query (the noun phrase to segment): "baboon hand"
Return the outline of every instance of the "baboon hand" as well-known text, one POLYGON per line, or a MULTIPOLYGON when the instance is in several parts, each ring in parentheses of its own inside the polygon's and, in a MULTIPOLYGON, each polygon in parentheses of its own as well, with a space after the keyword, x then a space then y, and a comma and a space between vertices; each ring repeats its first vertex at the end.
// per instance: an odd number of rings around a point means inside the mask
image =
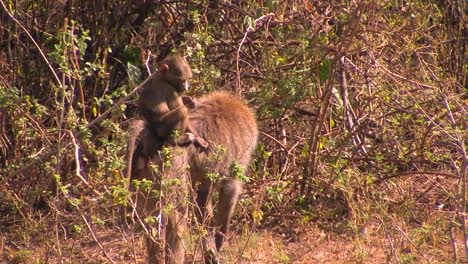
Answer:
POLYGON ((192 143, 199 148, 204 151, 208 148, 209 143, 202 138, 198 136, 193 133, 189 132, 186 132, 177 138, 176 142, 172 142, 173 145, 185 146, 190 144, 192 143))
POLYGON ((189 96, 182 96, 182 100, 184 105, 188 108, 192 109, 195 108, 196 104, 196 103, 195 99, 189 96))
POLYGON ((187 143, 191 143, 195 141, 196 137, 193 133, 189 132, 186 132, 185 135, 185 140, 187 143))
POLYGON ((202 138, 200 137, 196 137, 194 142, 195 146, 197 146, 199 148, 203 151, 207 150, 208 146, 209 145, 207 141, 206 141, 202 138))
POLYGON ((184 146, 188 145, 192 143, 196 140, 196 136, 193 133, 189 132, 185 132, 175 139, 170 140, 169 143, 172 145, 184 146))
POLYGON ((178 140, 178 145, 187 145, 191 143, 192 143, 201 150, 204 151, 208 148, 208 144, 209 145, 207 141, 191 132, 185 132, 178 140))

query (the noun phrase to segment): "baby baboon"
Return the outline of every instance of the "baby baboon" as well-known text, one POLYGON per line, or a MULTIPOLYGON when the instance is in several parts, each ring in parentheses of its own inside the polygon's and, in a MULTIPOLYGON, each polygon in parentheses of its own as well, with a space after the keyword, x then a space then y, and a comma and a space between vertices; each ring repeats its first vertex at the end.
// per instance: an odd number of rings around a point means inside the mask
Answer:
POLYGON ((206 148, 208 144, 203 139, 199 137, 190 129, 190 125, 188 121, 187 109, 180 95, 188 89, 188 79, 192 78, 192 73, 187 61, 184 57, 176 56, 169 56, 162 61, 158 71, 151 76, 148 84, 144 86, 138 102, 138 108, 141 115, 147 122, 150 129, 155 136, 161 143, 161 145, 169 140, 178 145, 188 144, 193 142, 202 148, 206 148), (176 129, 182 134, 176 139, 173 138, 173 134, 176 129))
MULTIPOLYGON (((205 152, 200 152, 193 143, 185 148, 177 146, 170 146, 170 160, 171 166, 165 168, 155 179, 167 178, 179 179, 181 183, 191 181, 191 187, 196 191, 196 200, 198 207, 195 211, 199 222, 208 224, 212 228, 208 228, 209 233, 204 241, 205 263, 217 263, 218 254, 229 231, 230 223, 235 207, 242 189, 241 183, 230 175, 230 165, 236 163, 246 168, 249 162, 257 141, 258 131, 255 115, 251 109, 235 96, 221 92, 216 92, 200 98, 194 108, 189 111, 189 121, 193 130, 201 137, 210 142, 205 152), (213 215, 211 196, 216 188, 219 192, 215 220, 210 220, 213 215), (220 176, 216 179, 207 176, 215 174, 220 176)), ((154 240, 148 239, 148 251, 150 263, 183 263, 185 255, 181 236, 185 232, 187 209, 186 194, 188 190, 187 184, 177 184, 177 190, 173 189, 164 196, 166 202, 173 208, 166 217, 166 228, 164 250, 165 257, 161 258, 160 248, 154 240)), ((150 161, 157 165, 161 165, 165 160, 158 156, 146 157, 136 151, 135 156, 137 165, 131 179, 141 179, 145 177, 152 177, 153 173, 149 167, 150 161)), ((143 215, 153 214, 157 202, 151 202, 153 207, 149 206, 149 201, 138 204, 143 215)), ((144 143, 143 139, 140 144, 144 143)))
POLYGON ((188 110, 184 103, 191 105, 195 103, 189 98, 180 95, 188 89, 188 79, 192 78, 192 73, 189 65, 184 57, 176 56, 169 56, 163 60, 157 72, 153 74, 146 80, 138 101, 138 108, 141 118, 134 120, 130 126, 129 133, 129 138, 127 146, 127 177, 130 176, 134 162, 133 157, 138 138, 144 127, 148 127, 152 137, 145 132, 145 143, 140 151, 145 151, 147 155, 156 151, 165 143, 169 143, 175 145, 186 145, 193 143, 201 149, 206 149, 208 143, 191 129, 188 117, 188 110), (181 134, 177 138, 173 137, 176 130, 181 134))

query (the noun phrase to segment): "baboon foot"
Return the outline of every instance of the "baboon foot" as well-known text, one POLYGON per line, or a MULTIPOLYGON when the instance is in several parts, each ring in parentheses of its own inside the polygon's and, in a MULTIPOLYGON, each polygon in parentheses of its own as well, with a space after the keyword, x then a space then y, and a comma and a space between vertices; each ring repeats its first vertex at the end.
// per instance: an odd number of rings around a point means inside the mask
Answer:
POLYGON ((205 264, 220 264, 218 252, 212 249, 207 249, 205 252, 204 258, 205 260, 205 264))
POLYGON ((225 240, 225 235, 223 233, 219 232, 217 232, 215 236, 215 241, 217 250, 221 250, 221 248, 225 240))

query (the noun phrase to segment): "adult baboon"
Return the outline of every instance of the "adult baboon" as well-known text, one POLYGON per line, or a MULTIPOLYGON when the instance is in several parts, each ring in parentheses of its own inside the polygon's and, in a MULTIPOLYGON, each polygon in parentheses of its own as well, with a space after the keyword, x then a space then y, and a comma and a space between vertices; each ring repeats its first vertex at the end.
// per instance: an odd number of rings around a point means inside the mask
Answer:
POLYGON ((141 216, 157 215, 162 212, 162 222, 165 226, 165 232, 158 234, 165 242, 162 251, 160 243, 151 238, 147 239, 149 263, 183 263, 185 258, 184 247, 182 237, 185 233, 188 201, 187 196, 191 187, 196 193, 196 202, 198 207, 195 211, 199 222, 208 224, 210 227, 203 243, 205 263, 217 263, 218 254, 229 231, 230 223, 237 201, 242 189, 241 183, 230 175, 230 166, 235 163, 247 168, 257 141, 258 130, 254 112, 240 100, 234 96, 223 92, 215 92, 198 99, 194 108, 189 110, 189 121, 194 131, 201 137, 210 143, 204 152, 192 144, 186 147, 176 146, 169 146, 170 154, 166 157, 156 154, 147 156, 142 149, 147 149, 147 145, 154 144, 146 127, 140 130, 138 146, 134 154, 135 166, 130 179, 140 179, 147 178, 156 181, 155 188, 161 191, 160 196, 151 198, 141 196, 137 202, 137 210, 141 216), (218 201, 216 207, 216 216, 212 219, 213 214, 211 197, 214 190, 218 190, 218 201), (150 164, 155 164, 160 169, 156 172, 150 169, 150 164), (168 167, 166 158, 171 161, 168 167))

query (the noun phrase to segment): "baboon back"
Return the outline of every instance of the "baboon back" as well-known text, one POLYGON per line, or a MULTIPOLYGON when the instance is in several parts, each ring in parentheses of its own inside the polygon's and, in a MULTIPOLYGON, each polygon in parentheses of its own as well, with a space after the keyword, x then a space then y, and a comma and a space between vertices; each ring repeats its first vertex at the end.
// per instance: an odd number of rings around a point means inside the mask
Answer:
POLYGON ((196 107, 189 112, 189 121, 196 132, 209 143, 208 149, 202 152, 198 151, 191 145, 188 151, 189 157, 189 162, 192 169, 198 171, 197 175, 203 175, 210 172, 217 172, 226 176, 230 165, 234 161, 245 167, 250 163, 251 154, 256 144, 258 136, 258 130, 255 115, 251 109, 241 100, 235 96, 225 92, 214 92, 198 99, 196 107))

